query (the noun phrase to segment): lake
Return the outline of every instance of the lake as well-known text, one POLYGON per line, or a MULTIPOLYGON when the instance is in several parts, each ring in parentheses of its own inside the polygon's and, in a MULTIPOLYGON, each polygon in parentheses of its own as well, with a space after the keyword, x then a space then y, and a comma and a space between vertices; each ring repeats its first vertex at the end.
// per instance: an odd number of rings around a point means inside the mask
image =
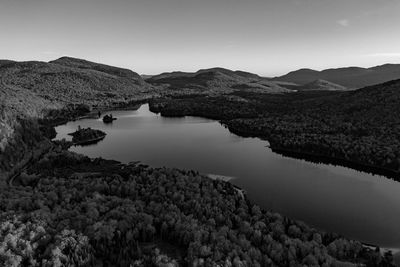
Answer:
POLYGON ((230 182, 244 189, 250 199, 265 209, 278 212, 291 218, 302 220, 315 227, 339 233, 351 238, 389 248, 400 248, 400 183, 381 176, 375 176, 347 168, 323 164, 317 164, 295 159, 284 157, 271 151, 266 141, 255 138, 243 138, 231 133, 217 121, 194 117, 172 118, 162 117, 149 111, 149 106, 145 104, 135 111, 116 111, 110 112, 118 119, 111 124, 105 124, 99 119, 84 119, 56 127, 57 135, 56 139, 72 138, 66 134, 76 130, 78 126, 98 129, 107 133, 106 138, 97 144, 83 147, 73 147, 69 150, 92 157, 99 157, 118 160, 125 163, 137 161, 156 167, 162 166, 196 170, 202 173, 230 178, 230 182))

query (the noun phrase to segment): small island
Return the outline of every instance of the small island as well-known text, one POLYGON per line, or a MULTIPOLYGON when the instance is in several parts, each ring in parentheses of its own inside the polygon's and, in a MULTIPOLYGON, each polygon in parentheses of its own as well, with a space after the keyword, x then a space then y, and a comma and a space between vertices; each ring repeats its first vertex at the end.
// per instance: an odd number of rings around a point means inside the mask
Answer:
POLYGON ((106 135, 106 133, 100 130, 95 129, 91 129, 90 127, 86 128, 82 128, 78 125, 78 130, 72 133, 67 134, 72 136, 72 141, 74 145, 80 145, 82 146, 96 143, 102 140, 106 135))
POLYGON ((115 120, 117 119, 115 118, 113 118, 112 114, 107 115, 109 114, 105 115, 103 118, 103 122, 106 123, 111 123, 115 120))

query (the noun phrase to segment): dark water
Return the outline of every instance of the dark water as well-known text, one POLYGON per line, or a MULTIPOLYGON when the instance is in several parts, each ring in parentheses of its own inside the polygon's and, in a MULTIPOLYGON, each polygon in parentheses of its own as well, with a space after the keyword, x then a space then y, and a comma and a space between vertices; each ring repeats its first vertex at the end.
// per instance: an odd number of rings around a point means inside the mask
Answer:
POLYGON ((148 105, 143 105, 138 111, 116 111, 111 113, 119 119, 108 125, 97 119, 86 119, 69 123, 56 128, 58 134, 57 138, 71 138, 66 134, 77 129, 77 125, 99 129, 107 133, 106 138, 98 144, 85 147, 74 147, 70 150, 93 157, 101 157, 126 162, 137 161, 154 166, 164 166, 198 170, 203 173, 232 177, 231 182, 245 189, 249 197, 262 207, 302 220, 318 228, 341 233, 348 237, 390 248, 400 248, 400 183, 382 177, 370 175, 346 168, 327 165, 310 163, 300 160, 286 158, 274 153, 267 147, 268 142, 253 138, 243 138, 232 134, 217 122, 197 117, 173 118, 165 118, 152 113, 148 109, 148 105))

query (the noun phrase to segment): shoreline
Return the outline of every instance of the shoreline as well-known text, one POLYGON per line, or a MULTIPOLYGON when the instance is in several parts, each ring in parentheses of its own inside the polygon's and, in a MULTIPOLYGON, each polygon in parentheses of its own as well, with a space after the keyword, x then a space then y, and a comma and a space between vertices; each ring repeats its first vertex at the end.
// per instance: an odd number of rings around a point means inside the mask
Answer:
POLYGON ((386 178, 391 179, 395 181, 400 182, 399 178, 400 173, 383 167, 366 164, 359 162, 339 157, 332 157, 325 155, 311 152, 297 151, 299 150, 281 148, 279 147, 270 145, 271 150, 276 153, 286 157, 297 159, 301 159, 305 160, 309 162, 327 164, 344 167, 370 174, 375 175, 382 176, 386 178))
POLYGON ((239 130, 225 123, 223 123, 229 130, 232 133, 244 138, 249 137, 255 137, 269 142, 269 147, 273 152, 286 157, 291 158, 305 160, 309 162, 327 164, 335 166, 339 166, 349 168, 358 171, 374 175, 382 176, 386 178, 391 179, 395 181, 400 182, 400 172, 383 167, 367 164, 353 160, 343 158, 339 157, 334 157, 317 153, 309 152, 302 151, 294 149, 288 149, 280 147, 281 146, 271 144, 268 137, 259 134, 255 132, 239 130))
MULTIPOLYGON (((54 128, 61 125, 65 124, 71 121, 75 121, 83 119, 89 119, 98 118, 99 110, 102 115, 104 112, 122 110, 135 110, 139 109, 142 104, 148 103, 149 99, 142 100, 132 101, 128 103, 116 105, 104 106, 92 106, 90 111, 77 116, 73 114, 66 114, 61 118, 56 117, 55 119, 50 116, 40 119, 41 123, 42 124, 48 127, 52 127, 54 128)), ((74 111, 76 110, 72 110, 72 112, 74 111)))
POLYGON ((180 115, 170 115, 166 114, 161 111, 152 111, 150 107, 150 111, 154 113, 159 114, 164 117, 183 117, 187 116, 198 117, 217 121, 218 122, 232 133, 240 137, 247 138, 251 137, 263 140, 268 141, 270 145, 269 148, 275 153, 289 158, 305 160, 309 162, 327 164, 335 166, 339 166, 348 168, 365 173, 381 176, 395 181, 400 182, 400 172, 379 166, 371 165, 356 161, 338 157, 333 157, 326 155, 292 149, 287 149, 277 146, 271 145, 269 138, 254 131, 246 131, 240 130, 228 124, 228 120, 221 120, 212 116, 201 115, 197 115, 189 113, 186 115, 178 114, 180 115))
POLYGON ((104 139, 106 135, 107 134, 105 134, 101 135, 101 136, 86 140, 75 142, 74 142, 71 144, 75 146, 80 145, 86 145, 95 144, 100 141, 104 139))

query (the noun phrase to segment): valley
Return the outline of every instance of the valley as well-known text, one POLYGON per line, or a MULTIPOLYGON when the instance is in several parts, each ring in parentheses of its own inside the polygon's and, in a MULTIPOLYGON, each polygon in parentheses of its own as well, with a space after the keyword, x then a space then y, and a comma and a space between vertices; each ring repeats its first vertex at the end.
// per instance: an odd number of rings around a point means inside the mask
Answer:
POLYGON ((97 158, 91 158, 68 151, 62 142, 52 140, 55 136, 54 126, 74 120, 98 110, 137 107, 140 103, 149 102, 150 110, 170 117, 197 116, 221 121, 231 132, 244 136, 255 136, 267 140, 272 150, 282 154, 314 161, 338 164, 390 177, 398 181, 400 165, 400 116, 400 81, 395 80, 350 91, 332 84, 337 81, 317 82, 321 88, 301 91, 295 88, 306 85, 291 81, 277 81, 249 73, 216 68, 190 73, 168 73, 144 79, 132 71, 77 59, 64 57, 50 62, 24 62, 0 61, 0 123, 1 215, 2 233, 0 242, 3 248, 1 264, 26 263, 52 266, 55 262, 72 263, 78 265, 106 265, 115 260, 125 266, 139 266, 164 261, 173 265, 212 266, 216 264, 227 266, 351 266, 393 266, 393 255, 366 247, 360 242, 310 227, 303 223, 261 208, 248 199, 239 196, 231 183, 212 179, 196 171, 154 167, 136 163, 131 164, 97 158), (26 244, 21 248, 9 241, 17 238, 26 244), (36 237, 28 238, 30 232, 36 237), (145 244, 153 243, 150 249, 145 244))

